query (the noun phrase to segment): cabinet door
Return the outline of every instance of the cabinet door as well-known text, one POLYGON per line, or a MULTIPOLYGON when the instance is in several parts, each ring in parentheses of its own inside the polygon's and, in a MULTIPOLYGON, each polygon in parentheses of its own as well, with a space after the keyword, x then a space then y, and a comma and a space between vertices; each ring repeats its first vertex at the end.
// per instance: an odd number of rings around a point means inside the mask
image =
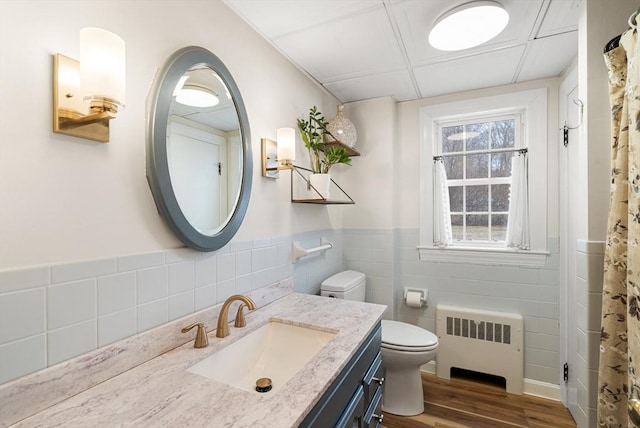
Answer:
POLYGON ((362 416, 369 405, 369 397, 365 403, 365 388, 363 384, 367 383, 367 394, 371 397, 375 387, 374 376, 382 365, 375 364, 380 353, 381 339, 381 326, 379 322, 339 376, 331 385, 327 391, 299 425, 300 428, 325 428, 335 426, 350 428, 355 427, 361 428, 362 422, 362 416), (365 378, 369 379, 366 383, 365 378))
POLYGON ((337 428, 359 428, 364 411, 364 391, 361 385, 355 392, 340 418, 335 426, 337 428))
POLYGON ((362 428, 378 428, 382 426, 383 419, 382 410, 382 388, 378 388, 374 395, 368 408, 364 416, 363 421, 362 428))
POLYGON ((384 368, 382 364, 382 359, 380 351, 376 356, 373 362, 367 371, 363 379, 364 395, 364 400, 367 405, 371 402, 378 389, 381 389, 384 382, 384 368))

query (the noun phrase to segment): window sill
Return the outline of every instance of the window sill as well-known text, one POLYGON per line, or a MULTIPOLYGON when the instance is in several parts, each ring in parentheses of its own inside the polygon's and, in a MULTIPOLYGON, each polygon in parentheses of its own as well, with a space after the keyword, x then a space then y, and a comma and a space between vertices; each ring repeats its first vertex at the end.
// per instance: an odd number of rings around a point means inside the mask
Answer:
POLYGON ((452 247, 442 248, 438 247, 418 246, 419 260, 431 262, 437 262, 475 264, 498 266, 511 266, 542 267, 545 265, 546 259, 550 253, 546 251, 528 251, 503 248, 484 248, 462 247, 452 247))

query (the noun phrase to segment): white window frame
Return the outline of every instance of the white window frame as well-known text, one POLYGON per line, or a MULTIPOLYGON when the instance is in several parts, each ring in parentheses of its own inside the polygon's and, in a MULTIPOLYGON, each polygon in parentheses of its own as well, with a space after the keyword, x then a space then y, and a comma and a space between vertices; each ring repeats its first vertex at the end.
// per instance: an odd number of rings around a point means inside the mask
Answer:
MULTIPOLYGON (((466 117, 455 120, 450 120, 442 121, 438 120, 434 121, 434 156, 442 156, 442 129, 445 127, 474 123, 499 121, 500 120, 514 120, 515 142, 514 147, 509 149, 515 151, 519 149, 525 148, 523 141, 522 129, 522 125, 524 121, 522 111, 518 110, 514 110, 504 114, 498 115, 472 114, 466 117)), ((447 187, 457 186, 505 184, 511 184, 511 176, 507 177, 495 177, 477 178, 447 179, 447 187)), ((453 245, 457 247, 464 246, 484 248, 506 248, 506 241, 463 241, 462 243, 454 241, 453 245)), ((473 155, 475 151, 470 151, 453 152, 451 154, 465 156, 463 153, 473 155)), ((488 214, 490 219, 492 213, 489 210, 488 214)), ((445 158, 449 153, 444 154, 445 158)), ((464 210, 464 201, 463 203, 463 212, 464 210)))
POLYGON ((547 89, 538 89, 422 107, 419 111, 420 131, 420 243, 418 247, 419 259, 424 261, 497 265, 543 266, 549 253, 547 247, 547 89), (444 248, 433 245, 433 156, 438 155, 438 123, 455 120, 462 120, 471 115, 498 115, 511 113, 515 110, 522 110, 522 146, 528 148, 528 158, 530 175, 529 184, 531 250, 473 245, 452 245, 444 248))

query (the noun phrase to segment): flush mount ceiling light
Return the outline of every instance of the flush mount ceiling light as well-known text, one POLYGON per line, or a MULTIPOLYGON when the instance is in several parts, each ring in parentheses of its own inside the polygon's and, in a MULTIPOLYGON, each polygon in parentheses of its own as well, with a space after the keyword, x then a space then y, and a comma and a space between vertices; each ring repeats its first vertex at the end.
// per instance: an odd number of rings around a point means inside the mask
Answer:
POLYGON ((212 90, 207 87, 187 82, 182 87, 176 94, 176 101, 185 105, 202 108, 213 107, 219 103, 219 98, 212 90))
POLYGON ((474 1, 454 8, 442 15, 435 23, 429 35, 429 42, 434 48, 445 51, 454 51, 466 49, 480 45, 490 40, 503 31, 509 20, 509 16, 505 9, 499 3, 492 1, 474 1))

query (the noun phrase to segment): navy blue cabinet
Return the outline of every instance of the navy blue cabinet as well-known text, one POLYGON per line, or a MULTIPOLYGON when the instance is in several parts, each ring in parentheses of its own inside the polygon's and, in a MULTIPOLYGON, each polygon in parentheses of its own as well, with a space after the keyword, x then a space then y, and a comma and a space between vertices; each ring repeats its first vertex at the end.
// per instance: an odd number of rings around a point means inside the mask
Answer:
POLYGON ((372 428, 379 427, 382 420, 381 411, 383 375, 383 369, 380 352, 381 340, 381 325, 380 322, 368 337, 344 370, 332 384, 328 390, 299 426, 325 428, 329 427, 346 428, 372 428))

